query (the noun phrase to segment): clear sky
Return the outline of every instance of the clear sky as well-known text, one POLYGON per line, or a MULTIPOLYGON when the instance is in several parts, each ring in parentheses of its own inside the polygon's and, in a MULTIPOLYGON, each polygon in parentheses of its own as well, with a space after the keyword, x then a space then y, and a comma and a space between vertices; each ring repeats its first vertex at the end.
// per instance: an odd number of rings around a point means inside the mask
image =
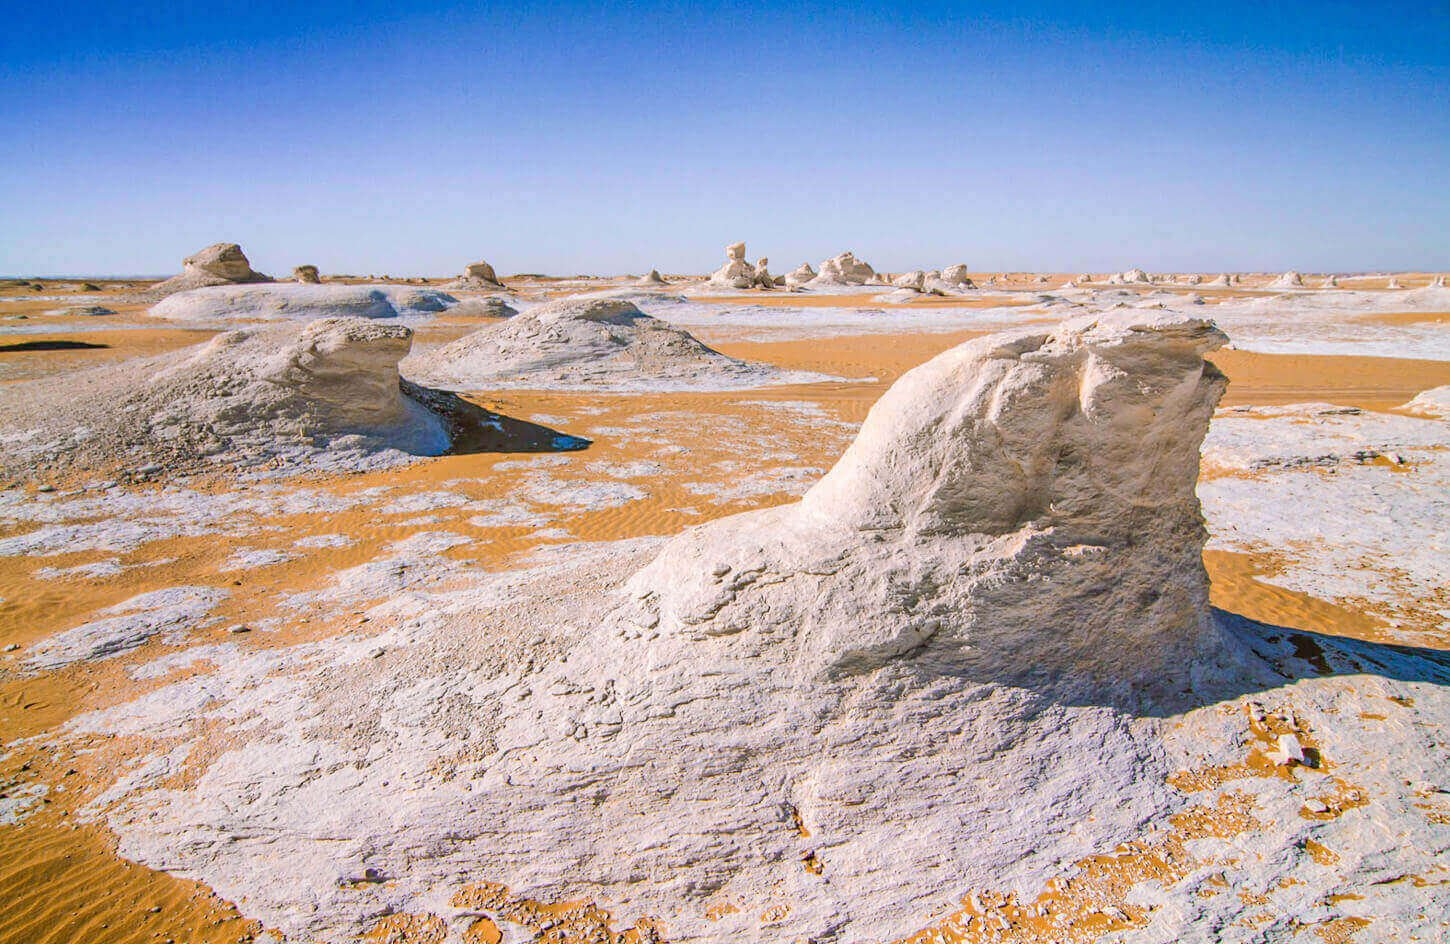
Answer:
POLYGON ((259 0, 161 4, 51 1, 9 6, 0 42, 0 273, 170 273, 185 254, 217 240, 240 241, 258 269, 278 273, 308 261, 329 272, 447 275, 482 257, 506 272, 709 271, 740 238, 780 272, 849 249, 886 271, 964 262, 981 269, 1098 270, 1450 269, 1450 2, 1146 3, 823 4, 662 3, 429 4, 356 0, 285 4, 259 0))

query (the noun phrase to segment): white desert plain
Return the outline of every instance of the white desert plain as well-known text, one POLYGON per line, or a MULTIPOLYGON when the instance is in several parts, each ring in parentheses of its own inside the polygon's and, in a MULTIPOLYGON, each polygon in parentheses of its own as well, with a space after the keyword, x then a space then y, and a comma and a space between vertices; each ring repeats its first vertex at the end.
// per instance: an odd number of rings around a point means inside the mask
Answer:
POLYGON ((360 278, 301 266, 274 281, 225 241, 196 252, 167 280, 13 278, 0 295, 0 943, 385 942, 400 944, 894 943, 1440 942, 1450 936, 1450 290, 1439 272, 982 272, 949 258, 886 274, 855 254, 753 261, 733 242, 712 274, 509 275, 480 260, 453 277, 360 278))

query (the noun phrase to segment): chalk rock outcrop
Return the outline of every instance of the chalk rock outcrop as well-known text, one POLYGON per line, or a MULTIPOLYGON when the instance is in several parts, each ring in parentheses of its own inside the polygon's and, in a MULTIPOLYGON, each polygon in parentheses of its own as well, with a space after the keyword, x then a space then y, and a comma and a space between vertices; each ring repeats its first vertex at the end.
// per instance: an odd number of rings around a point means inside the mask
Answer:
POLYGON ((1216 288, 1229 288, 1233 284, 1229 274, 1225 273, 1218 276, 1218 277, 1208 282, 1205 287, 1216 288))
POLYGON ((293 281, 304 284, 321 284, 320 274, 317 266, 313 265, 302 265, 294 268, 292 275, 293 281))
POLYGON ((651 269, 648 274, 640 278, 634 285, 645 288, 668 285, 667 281, 663 278, 657 269, 651 269))
POLYGON ((518 314, 518 310, 504 298, 491 296, 487 297, 471 297, 465 298, 447 310, 449 318, 492 318, 497 319, 510 318, 518 314))
POLYGON ((160 297, 174 293, 202 287, 272 281, 270 277, 253 270, 248 259, 239 245, 234 243, 216 243, 184 259, 181 273, 150 287, 143 294, 149 297, 160 297))
POLYGON ((726 262, 722 267, 710 275, 706 283, 710 288, 748 289, 755 285, 756 267, 746 261, 746 246, 744 242, 737 242, 725 247, 726 262))
POLYGON ((1323 281, 1320 288, 1330 289, 1339 288, 1339 283, 1338 278, 1334 275, 1328 275, 1323 281))
POLYGON ((471 291, 495 291, 504 287, 500 281, 492 265, 485 261, 479 261, 466 266, 462 275, 457 279, 444 285, 443 288, 450 290, 471 291))
POLYGON ((622 298, 587 297, 563 299, 534 307, 501 324, 491 325, 439 348, 413 356, 403 365, 406 377, 451 391, 518 387, 565 389, 651 389, 732 388, 770 383, 779 372, 767 366, 736 360, 705 346, 687 332, 643 313, 634 303, 622 298))
POLYGON ((98 469, 122 464, 184 469, 199 463, 209 466, 301 462, 317 458, 341 466, 382 452, 434 455, 449 447, 446 422, 401 390, 397 364, 411 347, 411 329, 358 318, 335 318, 230 331, 198 346, 148 359, 68 374, 64 378, 6 387, 0 400, 20 400, 4 407, 22 428, 33 423, 37 434, 4 453, 6 466, 44 459, 98 469))
POLYGON ((456 298, 441 291, 404 286, 373 286, 363 285, 277 283, 210 287, 171 294, 149 309, 150 316, 176 321, 219 323, 238 320, 285 318, 299 320, 346 317, 357 317, 373 319, 439 313, 457 302, 456 298))
POLYGON ((1427 286, 1430 288, 1443 288, 1447 287, 1446 278, 1443 274, 1435 276, 1427 286))
POLYGON ((1303 279, 1300 273, 1294 270, 1290 270, 1285 272, 1269 284, 1268 288, 1299 288, 1304 287, 1303 279))
POLYGON ((919 292, 923 290, 927 276, 923 270, 914 270, 898 276, 891 280, 891 284, 897 287, 914 289, 919 292))
POLYGON ((805 285, 818 276, 817 272, 807 263, 803 263, 785 276, 786 287, 795 288, 805 285))
POLYGON ((943 282, 958 288, 971 288, 975 287, 974 283, 969 274, 968 267, 964 264, 955 264, 941 270, 940 277, 943 282))
POLYGON ((824 287, 842 285, 865 285, 876 275, 875 270, 867 263, 856 258, 852 252, 848 251, 824 261, 821 265, 819 273, 812 281, 813 285, 824 287))
POLYGON ((1120 285, 1125 284, 1150 284, 1151 280, 1145 270, 1134 268, 1119 273, 1115 273, 1109 277, 1108 284, 1120 285))
POLYGON ((1403 287, 1398 277, 1393 276, 1388 280, 1387 289, 1395 290, 1402 289, 1403 287))
POLYGON ((1200 285, 1203 281, 1203 277, 1199 274, 1189 274, 1186 279, 1186 284, 1193 286, 1200 285))

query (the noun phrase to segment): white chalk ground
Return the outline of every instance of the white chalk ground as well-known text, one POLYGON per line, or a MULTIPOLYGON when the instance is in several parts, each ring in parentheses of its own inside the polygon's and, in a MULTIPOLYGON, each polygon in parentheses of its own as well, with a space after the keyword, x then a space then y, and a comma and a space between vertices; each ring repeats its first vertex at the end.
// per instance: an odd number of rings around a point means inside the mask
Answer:
POLYGON ((260 283, 206 287, 170 295, 151 307, 148 314, 157 318, 188 323, 224 325, 238 321, 283 318, 305 320, 336 317, 354 317, 396 319, 407 316, 431 316, 459 303, 456 297, 435 289, 388 285, 328 285, 285 283, 260 283))
MULTIPOLYGON (((658 550, 654 539, 542 550, 528 569, 486 575, 444 555, 473 536, 435 530, 416 535, 289 604, 343 614, 367 605, 369 628, 327 641, 263 650, 228 643, 176 649, 129 670, 164 682, 141 698, 76 719, 55 740, 98 734, 139 736, 154 743, 88 811, 119 832, 123 854, 200 877, 265 921, 343 939, 382 903, 402 910, 433 909, 463 928, 469 918, 446 904, 460 873, 530 892, 592 896, 626 921, 673 896, 695 901, 710 890, 672 884, 670 856, 622 857, 601 846, 593 879, 615 888, 649 883, 637 902, 600 896, 574 860, 536 855, 557 846, 557 807, 611 805, 589 768, 550 766, 550 804, 517 808, 509 822, 480 820, 480 804, 510 787, 465 759, 499 744, 486 706, 526 695, 532 675, 507 669, 525 652, 561 656, 572 642, 559 628, 589 623, 588 590, 613 586, 658 550), (189 791, 164 786, 220 722, 237 742, 189 791), (478 874, 498 851, 538 859, 530 873, 478 874), (165 684, 165 675, 205 659, 215 670, 165 684), (389 884, 348 884, 368 867, 381 870, 389 884)), ((1180 766, 1237 762, 1247 750, 1246 698, 1293 717, 1333 766, 1329 773, 1301 770, 1297 779, 1237 778, 1192 799, 1247 792, 1264 827, 1241 839, 1192 843, 1201 866, 1179 883, 1137 885, 1129 902, 1156 907, 1147 927, 1108 936, 1107 941, 1319 941, 1314 929, 1339 916, 1375 919, 1356 941, 1436 940, 1443 927, 1450 854, 1450 672, 1440 663, 1385 649, 1321 641, 1334 673, 1318 677, 1270 633, 1231 626, 1291 677, 1169 719, 1131 718, 1099 706, 1039 705, 1019 728, 1019 705, 987 705, 962 742, 978 751, 1027 751, 1046 734, 1075 742, 1085 757, 1162 742, 1138 760, 1156 776, 1180 766), (1203 895, 1222 877, 1234 891, 1266 896, 1281 919, 1258 929, 1234 923, 1247 907, 1236 894, 1203 895), (1304 803, 1342 791, 1341 780, 1370 799, 1329 819, 1303 816, 1304 803), (1311 838, 1339 855, 1331 866, 1304 852, 1311 838)), ((1423 642, 1420 626, 1449 624, 1450 423, 1431 415, 1353 413, 1312 405, 1220 411, 1210 427, 1199 490, 1214 548, 1273 552, 1288 565, 1273 582, 1387 615, 1406 646, 1423 642)), ((546 526, 567 509, 624 507, 648 486, 628 482, 650 469, 590 468, 588 482, 568 473, 588 454, 521 459, 516 497, 484 503, 451 491, 399 494, 385 488, 346 495, 265 484, 216 495, 174 485, 137 491, 103 483, 71 495, 0 491, 0 522, 31 528, 0 540, 0 554, 45 557, 82 550, 110 555, 57 579, 87 579, 86 567, 121 567, 127 552, 180 534, 258 539, 263 517, 369 507, 386 516, 461 508, 481 527, 546 526)), ((981 782, 981 802, 966 812, 919 810, 919 816, 960 815, 964 843, 982 843, 983 862, 941 889, 942 908, 970 886, 1034 891, 1078 856, 1101 851, 1183 805, 1155 782, 1098 781, 1045 761, 1025 768, 1098 818, 1055 838, 1051 856, 992 859, 1021 835, 1015 790, 1041 785, 981 782)), ((1277 353, 1327 353, 1450 359, 1444 328, 1358 322, 1363 312, 1450 311, 1450 293, 1337 291, 1201 306, 1172 297, 1135 300, 1216 319, 1239 348, 1277 353)), ((714 306, 662 297, 637 301, 644 311, 702 335, 773 339, 887 331, 995 328, 1029 314, 1021 308, 859 311, 714 306)), ((183 647, 218 601, 185 584, 133 599, 17 654, 35 672, 77 660, 113 658, 147 644, 183 647)), ((741 479, 728 464, 705 470, 686 490, 725 501, 763 489, 800 493, 822 472, 781 455, 781 467, 741 479)), ((595 433, 636 435, 669 456, 671 424, 691 424, 693 414, 652 413, 595 433)), ((853 802, 862 773, 823 765, 827 775, 799 787, 804 802, 853 802)), ((755 747, 750 731, 697 760, 701 776, 734 776, 755 747)), ((1129 303, 1119 293, 1068 291, 1040 304, 1080 314, 1129 303)), ((22 819, 48 788, 35 784, 0 803, 0 823, 22 819)), ((596 706, 596 725, 612 725, 608 692, 560 691, 596 706)), ((783 406, 779 422, 824 425, 811 409, 783 406)), ((912 873, 909 843, 875 871, 912 873)), ((791 872, 781 894, 805 893, 820 877, 791 872)), ((772 449, 768 432, 738 428, 721 435, 757 435, 751 448, 772 449)), ((912 931, 929 917, 923 910, 880 932, 912 931)), ((798 853, 788 811, 781 811, 783 849, 798 853)), ((697 921, 671 940, 715 940, 697 921)), ((819 849, 829 882, 838 850, 819 849)), ((312 546, 338 546, 347 536, 321 535, 312 546)), ((533 747, 517 741, 515 766, 533 747)), ((884 884, 880 908, 900 891, 884 884)))

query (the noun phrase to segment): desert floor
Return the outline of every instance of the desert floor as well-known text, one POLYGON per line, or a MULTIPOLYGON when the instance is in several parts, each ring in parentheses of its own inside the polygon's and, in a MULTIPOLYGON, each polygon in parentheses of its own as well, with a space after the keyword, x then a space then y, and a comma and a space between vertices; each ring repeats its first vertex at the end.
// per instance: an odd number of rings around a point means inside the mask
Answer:
MULTIPOLYGON (((210 672, 218 646, 265 649, 372 633, 371 606, 387 593, 514 567, 542 548, 676 533, 701 521, 793 500, 834 463, 879 395, 902 373, 947 348, 992 330, 1064 317, 1031 293, 1042 286, 1008 285, 1018 296, 882 307, 865 296, 696 296, 685 324, 702 340, 728 355, 841 378, 822 383, 717 392, 570 392, 516 389, 468 394, 488 409, 592 440, 587 450, 554 454, 454 454, 384 471, 268 480, 213 475, 128 487, 82 478, 0 484, 0 681, 0 944, 231 942, 267 939, 265 929, 202 884, 126 861, 93 805, 149 747, 120 735, 53 736, 82 715, 125 704, 176 680, 210 672), (118 657, 32 672, 23 662, 29 648, 48 637, 119 611, 139 595, 178 587, 214 588, 226 592, 181 639, 158 638, 118 657), (416 576, 368 592, 332 593, 340 574, 379 561, 416 576), (850 310, 888 312, 879 326, 850 310), (734 320, 711 312, 750 309, 734 320), (839 321, 810 316, 828 307, 839 321)), ((1450 312, 1376 310, 1315 315, 1341 332, 1330 339, 1284 315, 1252 342, 1210 356, 1231 379, 1206 450, 1201 487, 1212 542, 1206 556, 1215 607, 1278 626, 1432 649, 1450 649, 1450 596, 1424 558, 1444 520, 1442 440, 1406 444, 1398 456, 1359 425, 1380 416, 1399 423, 1415 395, 1450 382, 1450 312), (1251 436, 1256 422, 1272 444, 1280 429, 1316 424, 1323 416, 1335 443, 1297 452, 1313 462, 1236 462, 1215 454, 1216 435, 1251 436), (1361 482, 1381 500, 1421 519, 1420 531, 1366 524, 1350 546, 1330 526, 1295 529, 1298 518, 1336 520, 1350 528, 1373 513, 1359 498, 1361 482), (1250 509, 1284 506, 1277 531, 1257 533, 1250 509), (1274 412, 1295 404, 1327 404, 1354 412, 1274 412), (1426 491, 1392 491, 1434 472, 1426 491), (1374 455, 1349 456, 1357 436, 1374 455)), ((0 385, 196 345, 216 331, 154 321, 109 283, 100 290, 0 288, 0 385), (53 314, 83 304, 107 305, 110 316, 53 314)), ((1130 911, 1100 906, 1139 878, 1182 870, 1184 837, 1252 832, 1250 811, 1229 806, 1187 817, 1154 846, 1088 862, 1078 876, 1030 906, 981 888, 966 911, 994 915, 1012 941, 1056 940, 1035 908, 1085 902, 1073 941, 1131 923, 1130 911)), ((519 924, 542 927, 553 913, 582 941, 608 923, 583 906, 508 901, 519 924)), ((375 940, 443 941, 443 929, 426 915, 379 918, 375 940)), ((990 925, 953 923, 961 916, 922 914, 920 940, 986 940, 990 925)), ((477 327, 444 317, 416 326, 418 346, 436 345, 477 327)), ((520 298, 539 298, 581 289, 577 284, 509 280, 520 298)), ((1202 290, 1204 313, 1270 294, 1246 288, 1237 294, 1202 290)), ((1349 917, 1323 926, 1324 941, 1348 940, 1363 924, 1349 917)), ((1256 753, 1245 760, 1244 776, 1281 776, 1256 753)), ((480 919, 467 940, 499 941, 498 929, 480 919)), ((1356 286, 1367 294, 1384 291, 1373 279, 1356 286)), ((1391 724, 1399 706, 1386 701, 1382 714, 1391 724)))

